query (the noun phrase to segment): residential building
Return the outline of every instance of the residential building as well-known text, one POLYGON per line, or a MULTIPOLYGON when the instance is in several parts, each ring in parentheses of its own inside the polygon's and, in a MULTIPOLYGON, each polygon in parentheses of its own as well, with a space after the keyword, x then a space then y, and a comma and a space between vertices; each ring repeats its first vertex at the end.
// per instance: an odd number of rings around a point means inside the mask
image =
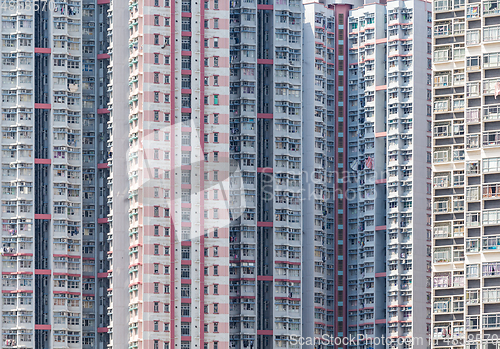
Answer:
POLYGON ((357 348, 373 347, 368 338, 388 338, 393 342, 375 347, 399 348, 426 348, 430 329, 430 285, 431 257, 430 224, 431 136, 430 132, 431 114, 431 40, 430 31, 431 3, 417 0, 369 4, 352 10, 348 22, 348 70, 346 74, 348 97, 346 143, 343 151, 347 154, 346 169, 348 173, 345 212, 347 219, 346 257, 347 291, 347 330, 349 335, 361 335, 365 338, 357 343, 357 348), (404 344, 400 341, 413 337, 413 343, 404 344))
POLYGON ((499 204, 497 190, 499 179, 499 132, 500 128, 497 97, 500 90, 499 70, 500 12, 496 1, 485 1, 473 3, 455 2, 434 2, 433 21, 433 243, 433 293, 432 336, 434 348, 484 348, 497 346, 496 337, 500 326, 498 309, 500 300, 497 296, 498 284, 500 275, 497 267, 500 255, 497 251, 498 242, 499 204))
POLYGON ((105 180, 107 173, 105 145, 106 101, 105 85, 107 60, 106 13, 108 2, 80 1, 51 3, 7 3, 2 6, 1 88, 2 92, 2 208, 2 342, 4 347, 94 348, 106 342, 107 301, 105 291, 107 287, 106 243, 102 236, 106 233, 107 225, 101 219, 107 215, 105 180))
POLYGON ((302 306, 302 215, 301 211, 302 133, 302 20, 303 12, 301 2, 296 0, 271 2, 246 0, 242 1, 231 1, 230 28, 230 114, 231 198, 238 198, 231 202, 233 216, 230 227, 230 347, 235 348, 255 348, 296 347, 290 341, 293 335, 300 335, 302 330, 301 312, 302 306))
MULTIPOLYGON (((343 176, 345 171, 342 165, 346 162, 344 148, 344 117, 346 105, 347 81, 344 77, 344 73, 347 69, 347 46, 342 43, 347 40, 347 32, 344 28, 352 5, 347 3, 335 4, 331 2, 305 2, 304 45, 303 108, 303 186, 304 190, 303 213, 303 292, 304 296, 302 313, 303 321, 303 336, 321 338, 326 334, 329 338, 342 337, 346 332, 344 299, 346 279, 344 259, 344 219, 348 218, 343 213, 347 197, 343 196, 344 188, 343 176)), ((334 348, 333 342, 322 347, 334 348)))
POLYGON ((110 101, 110 184, 113 204, 110 214, 112 247, 109 253, 112 300, 110 310, 113 316, 109 327, 112 332, 110 347, 148 348, 227 348, 229 344, 229 132, 229 3, 209 0, 202 3, 186 0, 179 2, 167 0, 138 1, 111 4, 113 22, 110 29, 111 40, 110 101), (122 99, 128 95, 128 106, 122 99), (130 32, 122 31, 126 24, 130 32))

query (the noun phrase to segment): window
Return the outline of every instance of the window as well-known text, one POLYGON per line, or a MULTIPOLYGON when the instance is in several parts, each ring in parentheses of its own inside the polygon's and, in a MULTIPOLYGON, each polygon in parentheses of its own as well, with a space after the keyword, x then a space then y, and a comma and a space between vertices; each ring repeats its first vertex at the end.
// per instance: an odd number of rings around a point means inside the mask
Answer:
POLYGON ((205 29, 209 29, 209 20, 204 20, 204 27, 205 29))
POLYGON ((209 47, 209 39, 204 39, 204 47, 207 48, 209 47))
POLYGON ((154 302, 154 312, 159 312, 159 302, 154 302))
POLYGON ((164 97, 164 101, 165 103, 169 103, 170 101, 170 96, 169 94, 165 94, 164 97))
POLYGON ((154 45, 159 45, 159 34, 154 34, 154 45))
POLYGON ((215 246, 213 248, 213 255, 214 257, 218 257, 218 248, 219 247, 215 246))
POLYGON ((188 284, 182 284, 181 287, 181 298, 190 298, 190 285, 188 284))
POLYGON ((159 64, 159 55, 158 53, 154 53, 154 64, 159 64))
POLYGON ((214 48, 218 48, 219 46, 219 38, 214 37, 213 40, 213 46, 214 48))
POLYGON ((154 263, 154 274, 159 274, 159 265, 158 263, 154 263))
POLYGON ((170 273, 170 267, 168 266, 164 266, 164 273, 165 275, 169 275, 170 273))
POLYGON ((191 308, 189 303, 181 303, 181 317, 190 317, 191 315, 190 308, 191 308))
POLYGON ((218 67, 219 65, 219 57, 214 57, 214 67, 218 67))
POLYGON ((219 96, 220 95, 216 94, 214 96, 214 105, 218 105, 219 103, 219 96))
POLYGON ((219 290, 218 284, 214 284, 213 287, 213 293, 214 295, 218 295, 219 294, 218 292, 218 288, 219 290))
POLYGON ((159 236, 159 226, 156 226, 155 224, 154 229, 154 236, 159 236))
POLYGON ((214 152, 214 162, 218 162, 219 160, 219 152, 214 152))
POLYGON ((219 310, 219 306, 218 303, 214 303, 213 308, 213 312, 214 314, 218 314, 219 310))
POLYGON ((190 247, 188 246, 183 246, 181 252, 181 256, 182 260, 189 260, 191 259, 190 252, 190 247))
POLYGON ((169 65, 170 63, 170 58, 169 56, 165 56, 164 59, 164 63, 165 65, 169 65))
POLYGON ((214 10, 218 10, 219 8, 219 4, 218 0, 214 0, 214 10))
POLYGON ((159 206, 155 206, 154 209, 154 217, 159 217, 159 206))
POLYGON ((218 270, 219 272, 218 267, 216 264, 213 268, 213 275, 217 276, 218 274, 219 276, 218 270))
POLYGON ((214 86, 218 86, 219 84, 219 76, 216 75, 213 77, 214 81, 214 86))
POLYGON ((218 29, 219 27, 219 19, 215 18, 217 19, 214 19, 214 29, 218 29))
POLYGON ((169 308, 170 310, 169 304, 164 304, 164 311, 165 313, 169 313, 169 308))
POLYGON ((218 181, 218 171, 214 171, 213 175, 213 179, 214 181, 218 181))
POLYGON ((169 255, 170 253, 170 247, 164 247, 164 255, 169 255))
POLYGON ((170 75, 164 75, 164 84, 169 84, 170 82, 170 75))
POLYGON ((214 322, 213 326, 213 330, 214 332, 218 332, 218 322, 214 322))
MULTIPOLYGON (((159 331, 159 321, 155 320, 154 323, 154 330, 155 332, 159 331)), ((158 344, 157 342, 159 341, 155 340, 156 344, 155 342, 156 348, 158 348, 157 344, 158 344)))
POLYGON ((166 17, 165 16, 164 22, 164 26, 170 26, 170 18, 166 17))
POLYGON ((190 323, 188 322, 182 322, 181 325, 181 336, 190 336, 190 323))
POLYGON ((159 283, 155 282, 154 285, 154 293, 159 293, 159 283))
POLYGON ((155 91, 154 94, 154 102, 157 103, 159 102, 159 92, 155 91))
POLYGON ((213 137, 214 141, 214 143, 218 143, 219 141, 219 133, 215 132, 213 137))
POLYGON ((154 246, 154 255, 159 255, 159 246, 160 245, 156 244, 154 246))
POLYGON ((215 113, 214 116, 214 124, 218 124, 219 122, 219 114, 215 113))
POLYGON ((155 15, 154 18, 154 24, 155 26, 159 26, 159 16, 155 15))
POLYGON ((188 279, 190 278, 190 266, 184 265, 182 265, 181 268, 181 278, 188 279))

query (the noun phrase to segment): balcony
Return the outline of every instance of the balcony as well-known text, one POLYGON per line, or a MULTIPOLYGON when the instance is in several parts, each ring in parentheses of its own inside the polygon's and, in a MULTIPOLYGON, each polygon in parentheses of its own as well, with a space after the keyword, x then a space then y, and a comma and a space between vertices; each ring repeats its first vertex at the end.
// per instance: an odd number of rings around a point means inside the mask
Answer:
POLYGON ((433 155, 434 163, 445 163, 450 161, 451 159, 451 150, 448 148, 436 148, 433 155))
POLYGON ((451 201, 448 197, 448 199, 437 199, 434 203, 434 213, 444 213, 451 212, 451 201))
POLYGON ((450 99, 448 98, 444 98, 446 99, 436 99, 436 101, 434 103, 434 112, 448 112, 451 110, 450 103, 450 99))
POLYGON ((466 149, 469 150, 479 149, 480 147, 480 134, 471 134, 466 136, 466 149))
POLYGON ((448 225, 436 225, 434 228, 434 238, 447 238, 451 237, 451 228, 450 224, 446 224, 448 225))
POLYGON ((434 263, 447 263, 451 262, 451 247, 446 247, 444 248, 436 248, 434 251, 434 263))
POLYGON ((500 38, 500 25, 497 25, 493 26, 488 26, 483 27, 483 42, 485 43, 498 41, 500 38))
POLYGON ((483 329, 487 329, 500 328, 500 314, 484 314, 482 317, 482 325, 483 329))
POLYGON ((481 42, 481 33, 480 29, 476 29, 474 30, 470 30, 466 32, 466 44, 469 46, 475 45, 479 45, 481 42))
POLYGON ((482 240, 482 250, 486 252, 487 251, 491 251, 491 250, 495 251, 500 250, 500 236, 484 236, 482 240))
POLYGON ((480 108, 471 108, 466 110, 466 123, 476 123, 480 122, 480 108))
POLYGON ((500 212, 499 208, 494 210, 489 210, 483 211, 483 225, 500 225, 500 212))
POLYGON ((486 147, 491 147, 500 145, 500 131, 493 131, 487 132, 487 131, 483 133, 483 146, 486 147))
POLYGON ((435 25, 434 28, 434 37, 442 37, 451 35, 452 33, 451 23, 450 22, 446 22, 442 24, 440 23, 435 25))
POLYGON ((499 277, 500 275, 500 262, 486 262, 482 264, 482 276, 485 277, 499 277))
POLYGON ((485 106, 483 110, 483 120, 486 121, 496 121, 500 120, 500 106, 485 106))
POLYGON ((500 288, 493 288, 489 289, 483 289, 482 294, 482 302, 485 303, 499 303, 500 301, 500 288))

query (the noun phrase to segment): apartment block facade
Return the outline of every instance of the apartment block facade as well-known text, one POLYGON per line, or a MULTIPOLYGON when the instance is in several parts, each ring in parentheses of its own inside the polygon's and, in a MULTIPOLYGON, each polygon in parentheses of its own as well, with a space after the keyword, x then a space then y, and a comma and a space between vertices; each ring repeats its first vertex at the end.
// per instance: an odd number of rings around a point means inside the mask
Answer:
MULTIPOLYGON (((303 175, 304 200, 303 205, 304 255, 303 259, 304 275, 304 293, 311 296, 305 297, 302 313, 304 324, 303 336, 320 338, 325 335, 333 337, 341 337, 346 334, 344 317, 347 309, 344 305, 345 282, 344 221, 348 217, 343 213, 347 197, 342 194, 345 192, 344 183, 346 157, 344 150, 344 117, 346 106, 347 81, 344 77, 344 73, 347 69, 347 47, 344 43, 347 38, 346 24, 352 4, 340 4, 317 2, 305 3, 303 100, 304 106, 303 141, 304 153, 311 156, 304 156, 303 175)), ((322 347, 334 347, 332 342, 322 347)))
POLYGON ((230 28, 230 116, 231 195, 232 218, 230 228, 230 344, 232 348, 253 348, 298 347, 289 343, 293 335, 301 335, 302 288, 301 183, 302 157, 301 139, 302 135, 302 99, 301 95, 302 67, 302 6, 300 1, 280 1, 274 2, 246 0, 231 1, 230 28))
POLYGON ((496 1, 468 3, 462 1, 444 2, 435 1, 433 11, 433 217, 433 307, 432 336, 434 348, 495 348, 498 344, 496 338, 500 329, 498 286, 500 275, 498 271, 498 196, 496 192, 499 180, 498 153, 499 118, 497 96, 500 90, 499 49, 500 12, 496 1))
POLYGON ((108 2, 78 1, 51 3, 7 3, 2 5, 1 87, 2 95, 2 246, 2 347, 94 348, 107 342, 107 301, 106 297, 107 275, 105 234, 107 226, 103 220, 107 213, 106 190, 107 165, 106 140, 106 74, 107 58, 106 13, 108 2))
POLYGON ((111 9, 113 17, 110 80, 113 94, 110 101, 112 137, 110 145, 112 198, 113 202, 111 237, 113 245, 110 251, 112 279, 111 283, 113 319, 110 324, 113 334, 110 346, 115 347, 144 348, 227 348, 229 344, 229 180, 229 3, 214 0, 201 3, 186 1, 153 0, 114 4, 111 9), (128 8, 126 25, 123 18, 123 7, 128 8), (127 81, 123 78, 124 69, 129 72, 127 81), (128 105, 123 103, 123 96, 128 96, 128 105), (125 25, 130 32, 122 31, 125 25))
MULTIPOLYGON (((431 38, 427 34, 431 19, 431 4, 425 1, 391 1, 386 4, 367 4, 351 11, 347 25, 349 54, 347 75, 348 109, 345 116, 347 125, 345 152, 348 158, 347 201, 345 208, 348 222, 346 244, 348 252, 346 269, 347 279, 345 304, 348 308, 348 334, 355 336, 359 334, 365 338, 388 338, 386 348, 427 348, 430 328, 430 291, 431 252, 430 227, 431 136, 429 127, 431 120, 431 38), (401 344, 410 338, 414 338, 413 344, 401 344)), ((357 347, 366 348, 375 346, 368 340, 357 342, 357 347)))

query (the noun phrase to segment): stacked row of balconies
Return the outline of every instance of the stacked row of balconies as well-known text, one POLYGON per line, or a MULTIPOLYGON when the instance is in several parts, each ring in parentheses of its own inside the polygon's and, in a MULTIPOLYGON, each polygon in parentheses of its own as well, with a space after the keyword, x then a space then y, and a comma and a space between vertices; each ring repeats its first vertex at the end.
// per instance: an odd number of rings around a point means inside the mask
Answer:
POLYGON ((433 126, 434 140, 433 158, 435 171, 433 180, 434 200, 433 261, 434 265, 433 284, 435 290, 433 296, 433 338, 435 347, 449 346, 450 339, 454 339, 460 348, 482 341, 485 346, 492 329, 498 328, 496 307, 499 302, 494 295, 494 281, 498 276, 496 272, 496 255, 497 237, 495 232, 500 223, 496 207, 497 171, 495 150, 498 146, 497 137, 499 130, 496 120, 498 105, 495 100, 497 79, 497 55, 494 44, 498 44, 498 21, 500 17, 496 8, 497 2, 484 1, 480 3, 466 4, 462 2, 436 4, 433 26, 434 38, 434 122, 433 126), (451 37, 457 44, 450 44, 451 37))

